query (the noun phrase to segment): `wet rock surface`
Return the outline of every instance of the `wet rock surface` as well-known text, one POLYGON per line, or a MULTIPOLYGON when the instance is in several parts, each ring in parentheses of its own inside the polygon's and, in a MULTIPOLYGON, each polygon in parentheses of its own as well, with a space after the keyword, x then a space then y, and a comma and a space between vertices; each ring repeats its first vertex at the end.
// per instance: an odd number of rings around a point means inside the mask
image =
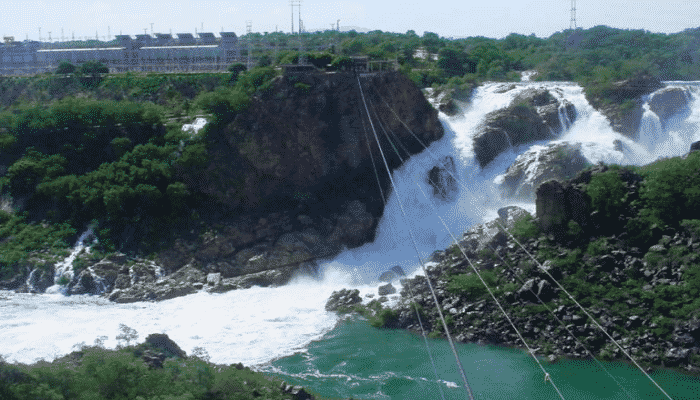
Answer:
POLYGON ((665 87, 665 85, 656 78, 646 75, 640 75, 623 81, 614 82, 611 88, 606 92, 604 96, 587 97, 592 106, 602 113, 609 121, 614 131, 634 139, 636 138, 644 111, 643 106, 644 102, 642 97, 665 87))
POLYGON ((515 161, 506 171, 502 177, 501 190, 505 196, 528 200, 535 199, 535 190, 543 183, 550 180, 557 180, 561 181, 572 177, 590 165, 590 162, 586 159, 581 150, 581 144, 575 143, 561 142, 529 150, 517 157, 515 161))
POLYGON ((338 291, 334 291, 327 302, 325 307, 326 311, 337 311, 346 309, 363 301, 359 295, 359 290, 355 289, 342 289, 338 291))
POLYGON ((684 88, 672 87, 674 88, 667 88, 656 91, 649 100, 649 107, 660 119, 663 125, 669 117, 680 114, 686 114, 690 112, 690 105, 692 98, 688 90, 684 88))
POLYGON ((548 90, 540 88, 536 89, 532 88, 525 91, 516 96, 509 107, 489 113, 479 128, 474 140, 474 152, 479 165, 483 168, 501 153, 510 147, 552 138, 568 126, 561 125, 560 118, 560 112, 565 116, 564 120, 569 124, 576 119, 576 110, 572 104, 563 100, 557 100, 548 90))
POLYGON ((436 165, 431 168, 428 172, 427 181, 429 185, 433 187, 433 196, 444 201, 453 201, 457 196, 459 189, 455 177, 457 175, 454 160, 451 156, 446 156, 436 165))

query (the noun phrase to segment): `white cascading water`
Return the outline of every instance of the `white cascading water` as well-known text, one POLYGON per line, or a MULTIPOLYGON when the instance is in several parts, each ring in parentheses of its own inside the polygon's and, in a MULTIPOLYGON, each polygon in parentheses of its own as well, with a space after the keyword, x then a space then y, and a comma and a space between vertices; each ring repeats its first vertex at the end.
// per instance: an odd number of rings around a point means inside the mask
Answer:
MULTIPOLYGON (((106 347, 115 347, 120 323, 139 331, 141 341, 150 333, 166 333, 188 353, 195 347, 202 347, 208 351, 214 363, 240 363, 255 366, 299 351, 334 327, 339 317, 324 310, 325 301, 333 291, 343 287, 358 287, 363 293, 376 292, 376 281, 379 274, 398 264, 411 275, 419 273, 419 264, 407 229, 412 228, 421 258, 450 244, 449 236, 435 215, 431 203, 453 232, 458 234, 477 223, 494 218, 499 207, 515 204, 534 212, 533 203, 519 203, 499 197, 498 178, 519 155, 558 141, 581 143, 583 155, 592 163, 645 164, 661 157, 682 155, 688 151, 690 143, 700 139, 700 87, 697 83, 671 82, 671 86, 686 87, 692 95, 691 113, 687 116, 672 118, 662 124, 653 123, 654 115, 646 113, 636 142, 614 132, 605 118, 588 104, 580 87, 574 84, 525 82, 520 84, 488 84, 479 88, 460 116, 449 118, 440 114, 446 135, 420 154, 415 155, 393 174, 397 187, 390 196, 374 242, 343 253, 324 264, 320 281, 300 276, 287 286, 276 288, 254 288, 219 294, 200 293, 157 303, 113 304, 101 297, 84 295, 65 297, 53 286, 53 294, 39 295, 0 292, 0 354, 8 361, 31 362, 41 359, 50 360, 68 353, 80 342, 91 344, 100 337, 107 336, 106 347), (517 93, 532 87, 547 87, 556 96, 567 100, 576 106, 577 117, 570 128, 551 141, 543 141, 513 148, 501 154, 483 170, 476 164, 472 147, 473 135, 487 113, 508 106, 517 93), (462 182, 456 200, 447 202, 432 197, 432 188, 427 182, 427 172, 446 156, 453 156, 458 177, 462 182), (402 217, 396 193, 400 195, 407 218, 402 217), (421 190, 431 197, 427 202, 421 190)), ((62 273, 69 275, 71 262, 84 246, 80 240, 67 259, 57 265, 57 280, 62 273)), ((379 168, 382 160, 375 160, 379 168)))
POLYGON ((92 229, 88 229, 79 237, 69 255, 62 261, 56 264, 54 268, 54 285, 47 288, 45 293, 50 294, 66 294, 67 287, 67 283, 74 279, 73 263, 79 254, 83 251, 89 252, 90 250, 89 244, 84 243, 90 238, 95 238, 92 229))

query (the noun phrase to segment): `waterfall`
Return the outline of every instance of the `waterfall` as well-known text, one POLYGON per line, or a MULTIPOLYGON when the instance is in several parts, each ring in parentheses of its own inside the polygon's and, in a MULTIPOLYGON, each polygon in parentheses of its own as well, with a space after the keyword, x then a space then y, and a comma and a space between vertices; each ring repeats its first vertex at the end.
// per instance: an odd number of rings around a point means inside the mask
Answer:
MULTIPOLYGON (((459 116, 449 117, 441 113, 440 119, 445 131, 444 138, 430 144, 429 149, 413 156, 393 173, 397 188, 391 192, 374 241, 355 249, 346 250, 332 260, 326 260, 319 271, 322 279, 298 278, 286 286, 274 288, 255 288, 219 294, 200 293, 157 303, 114 304, 99 296, 33 296, 25 294, 2 294, 9 297, 0 320, 0 335, 3 339, 2 355, 9 361, 31 362, 38 358, 52 359, 69 353, 73 345, 82 341, 89 343, 101 336, 114 337, 121 322, 135 329, 143 336, 156 332, 165 332, 189 353, 195 347, 205 347, 215 363, 257 365, 301 351, 334 327, 338 320, 337 316, 324 310, 325 301, 333 291, 345 287, 357 287, 366 301, 365 295, 376 292, 379 274, 399 264, 409 277, 418 273, 419 264, 408 234, 409 227, 414 232, 421 258, 425 261, 434 250, 442 250, 450 244, 450 238, 432 211, 434 206, 456 236, 475 224, 495 218, 500 207, 516 204, 534 213, 534 203, 518 201, 502 196, 495 181, 521 154, 533 154, 533 166, 542 162, 541 151, 547 144, 562 142, 580 144, 582 153, 588 161, 640 165, 654 161, 658 156, 684 155, 700 133, 700 85, 685 83, 671 83, 688 88, 693 99, 689 115, 665 121, 653 151, 632 139, 614 132, 606 118, 588 103, 580 86, 570 83, 525 82, 521 83, 489 83, 478 88, 459 116), (539 87, 549 88, 554 95, 571 103, 576 108, 577 118, 555 139, 513 147, 500 154, 483 170, 475 160, 473 142, 476 131, 488 113, 507 107, 515 96, 524 90, 539 87), (434 198, 427 177, 432 167, 439 166, 446 156, 454 160, 456 176, 463 184, 449 200, 434 198), (405 222, 399 210, 397 192, 400 196, 408 216, 405 222)), ((63 276, 73 280, 72 263, 81 251, 87 250, 94 235, 88 230, 78 240, 68 256, 56 265, 55 283, 63 276)), ((55 284, 49 292, 61 293, 61 286, 55 284)), ((116 340, 106 340, 105 346, 116 346, 116 340)), ((644 138, 649 131, 640 131, 639 136, 644 138)), ((390 295, 388 304, 395 300, 390 295)))
POLYGON ((92 227, 87 229, 78 239, 75 244, 69 255, 61 261, 56 264, 54 268, 54 285, 47 288, 46 293, 49 294, 67 294, 67 286, 74 278, 73 263, 80 253, 83 251, 89 252, 89 248, 85 243, 89 241, 91 243, 96 240, 92 227))

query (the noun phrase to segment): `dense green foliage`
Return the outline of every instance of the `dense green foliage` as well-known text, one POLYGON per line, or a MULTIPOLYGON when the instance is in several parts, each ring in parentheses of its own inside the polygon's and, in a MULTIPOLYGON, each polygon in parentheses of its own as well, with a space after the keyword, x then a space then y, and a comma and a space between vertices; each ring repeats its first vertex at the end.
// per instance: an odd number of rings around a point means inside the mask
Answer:
POLYGON ((172 357, 166 359, 160 368, 146 363, 142 357, 147 352, 154 351, 148 343, 114 350, 104 349, 98 345, 86 347, 52 363, 42 362, 32 365, 11 365, 0 361, 0 398, 8 400, 43 399, 59 400, 82 399, 106 399, 123 400, 132 399, 155 400, 246 400, 259 397, 270 399, 293 399, 292 395, 281 390, 281 382, 266 377, 238 364, 228 366, 216 365, 209 362, 206 352, 200 351, 195 355, 186 358, 172 357))
MULTIPOLYGON (((186 230, 198 217, 188 211, 197 206, 204 195, 192 191, 183 180, 184 175, 202 168, 209 160, 209 150, 226 124, 247 108, 251 95, 268 90, 277 72, 267 66, 246 71, 233 65, 231 71, 237 75, 235 80, 212 74, 214 78, 124 74, 105 79, 92 87, 82 85, 71 77, 39 76, 0 113, 0 164, 6 166, 6 173, 0 179, 0 193, 7 216, 0 221, 0 275, 9 276, 21 269, 22 262, 33 251, 68 246, 88 225, 93 227, 106 251, 134 248, 146 249, 160 246, 173 238, 177 231, 186 230), (168 111, 185 105, 192 114, 203 113, 211 116, 209 125, 197 136, 182 131, 180 123, 168 121, 168 111), (60 78, 69 87, 61 93, 42 92, 40 86, 60 78), (118 94, 127 91, 131 100, 105 97, 104 93, 118 94), (148 100, 170 98, 158 105, 148 100), (15 209, 24 210, 23 215, 14 215, 15 209), (181 85, 173 97, 168 93, 181 85)), ((99 75, 99 65, 81 65, 99 75)))
MULTIPOLYGON (((700 186, 700 152, 693 152, 684 159, 679 157, 660 160, 644 167, 629 167, 609 166, 605 172, 597 171, 583 185, 592 219, 584 227, 571 220, 557 230, 544 235, 540 230, 535 219, 527 218, 520 219, 510 233, 525 244, 537 242, 535 256, 540 263, 550 262, 549 271, 588 310, 605 309, 625 319, 632 315, 652 315, 649 328, 663 340, 669 340, 677 321, 697 317, 700 309, 700 258, 693 243, 700 239, 700 210, 696 188, 700 186), (644 260, 630 266, 625 253, 644 260), (676 277, 681 284, 662 283, 668 277, 676 277)), ((538 267, 530 259, 507 256, 495 259, 491 250, 483 250, 474 261, 493 268, 482 272, 484 279, 497 295, 510 295, 524 284, 525 278, 511 284, 516 268, 525 276, 533 276, 538 267)), ((467 270, 447 277, 447 290, 471 302, 489 298, 478 276, 467 270)), ((524 308, 512 310, 516 316, 547 312, 541 305, 529 305, 524 308)), ((548 306, 552 309, 562 304, 574 304, 560 291, 556 305, 549 299, 548 306)), ((628 330, 646 328, 627 324, 614 328, 624 336, 628 330)))

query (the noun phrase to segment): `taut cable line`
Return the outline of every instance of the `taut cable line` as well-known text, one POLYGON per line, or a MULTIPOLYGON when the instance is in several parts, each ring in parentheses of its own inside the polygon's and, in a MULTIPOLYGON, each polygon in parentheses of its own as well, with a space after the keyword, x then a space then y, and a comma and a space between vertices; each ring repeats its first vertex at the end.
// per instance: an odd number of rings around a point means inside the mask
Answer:
MULTIPOLYGON (((463 381, 465 385, 465 389, 470 400, 474 400, 473 394, 455 347, 443 315, 436 295, 428 274, 426 270, 419 252, 411 229, 409 227, 409 233, 420 264, 431 292, 444 329, 461 375, 463 381)), ((389 167, 371 118, 365 99, 359 76, 356 77, 365 110, 367 115, 377 144, 379 149, 392 186, 396 192, 403 218, 406 220, 406 215, 401 202, 399 193, 395 184, 389 167)))
MULTIPOLYGON (((527 290, 534 295, 537 299, 558 322, 574 339, 577 343, 581 345, 597 364, 617 385, 627 396, 629 398, 633 398, 631 395, 608 370, 595 356, 591 350, 582 342, 577 337, 541 298, 530 288, 527 290)), ((396 133, 389 129, 389 133, 394 139, 398 145, 406 154, 410 154, 396 133)), ((505 265, 513 272, 514 272, 514 269, 507 260, 502 257, 500 253, 490 245, 488 245, 491 251, 498 256, 505 265)), ((373 110, 380 126, 386 135, 386 131, 380 118, 375 110, 373 110)), ((514 273, 515 277, 521 284, 525 283, 521 277, 514 273)), ((372 100, 369 99, 370 104, 374 106, 372 100)), ((456 181, 458 179, 453 176, 456 181)), ((402 158, 402 164, 404 161, 402 158)))
MULTIPOLYGON (((602 331, 609 340, 616 345, 619 350, 653 383, 669 400, 674 399, 655 381, 619 343, 591 316, 585 308, 578 303, 575 299, 542 265, 501 223, 496 220, 496 224, 524 250, 527 255, 537 264, 539 269, 543 271, 587 316, 595 324, 598 329, 602 331)), ((387 107, 391 110, 394 115, 420 144, 437 160, 438 159, 430 150, 415 134, 396 113, 386 101, 379 95, 387 107)), ((467 190, 463 183, 459 180, 448 170, 448 173, 456 179, 465 190, 467 190)))
MULTIPOLYGON (((433 212, 444 226, 448 233, 452 238, 455 244, 460 250, 471 267, 498 307, 518 336, 527 349, 529 354, 536 362, 545 375, 545 382, 549 381, 552 385, 562 400, 565 400, 561 392, 552 379, 550 374, 546 370, 536 356, 534 350, 530 348, 522 335, 508 315, 484 280, 454 236, 438 213, 434 206, 418 183, 414 176, 414 182, 428 202, 431 206, 433 212)), ((378 122, 389 142, 395 150, 397 155, 403 163, 403 159, 396 149, 388 135, 386 130, 382 126, 381 122, 378 118, 378 122)), ((396 138, 400 147, 406 151, 401 142, 396 138)), ((398 197, 398 190, 396 187, 397 193, 398 197)), ((391 134, 396 137, 393 133, 391 134)), ((427 279, 427 271, 426 274, 427 279)))
MULTIPOLYGON (((432 353, 428 342, 427 337, 418 308, 418 304, 415 300, 415 296, 410 282, 407 282, 409 291, 419 325, 424 342, 431 364, 436 379, 436 383, 442 400, 446 400, 440 384, 440 380, 432 353)), ((379 189, 384 206, 386 208, 386 202, 376 166, 372 152, 369 139, 364 121, 364 118, 361 118, 366 143, 379 189)))

